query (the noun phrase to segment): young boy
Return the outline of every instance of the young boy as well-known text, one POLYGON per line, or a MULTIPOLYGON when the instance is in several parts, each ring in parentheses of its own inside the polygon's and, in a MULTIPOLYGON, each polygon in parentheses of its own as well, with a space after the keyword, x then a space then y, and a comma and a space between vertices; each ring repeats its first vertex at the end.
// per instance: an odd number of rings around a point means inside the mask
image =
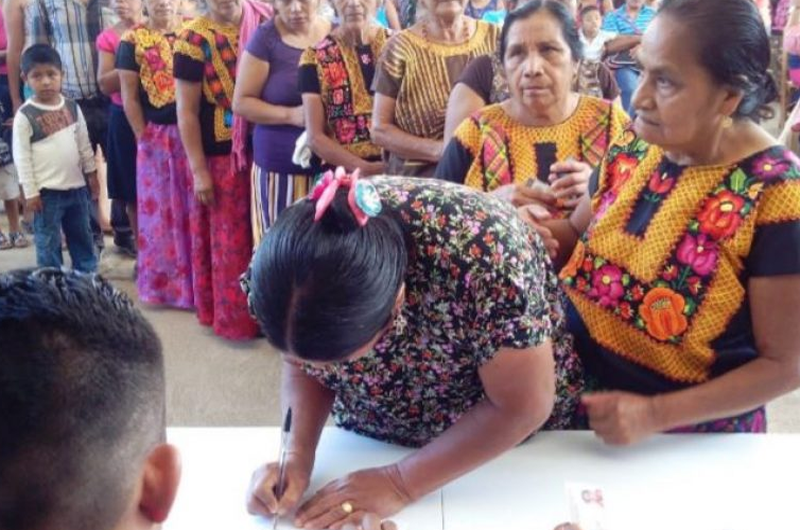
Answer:
POLYGON ((61 229, 65 234, 73 268, 87 272, 96 271, 97 263, 90 226, 90 197, 96 199, 99 193, 95 162, 84 117, 76 103, 61 95, 62 65, 59 54, 50 45, 34 44, 22 54, 21 65, 23 78, 35 94, 21 106, 14 119, 13 132, 13 155, 28 207, 34 212, 35 243, 38 266, 61 266, 63 262, 61 250, 61 229))
POLYGON ((127 297, 96 275, 50 268, 22 270, 0 275, 0 401, 0 528, 6 530, 151 530, 159 527, 169 514, 180 481, 180 463, 177 449, 166 443, 164 366, 160 341, 152 328, 127 297))
POLYGON ((605 53, 605 48, 607 43, 617 37, 616 32, 601 30, 602 18, 599 8, 595 5, 589 5, 582 8, 580 12, 580 36, 584 49, 584 59, 591 61, 598 62, 602 60, 605 53))

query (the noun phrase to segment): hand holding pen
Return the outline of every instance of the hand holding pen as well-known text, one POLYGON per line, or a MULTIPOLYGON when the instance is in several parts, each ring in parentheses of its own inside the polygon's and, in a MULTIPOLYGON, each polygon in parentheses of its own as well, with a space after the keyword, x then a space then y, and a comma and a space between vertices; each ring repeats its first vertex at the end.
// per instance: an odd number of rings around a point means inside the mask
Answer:
POLYGON ((253 473, 247 495, 247 507, 249 514, 275 517, 285 515, 295 509, 309 485, 315 455, 304 455, 292 451, 287 438, 286 445, 282 444, 282 448, 286 446, 286 451, 281 451, 284 462, 283 480, 281 480, 281 469, 280 462, 274 462, 266 464, 260 467, 253 473), (279 487, 281 481, 283 485, 279 487))

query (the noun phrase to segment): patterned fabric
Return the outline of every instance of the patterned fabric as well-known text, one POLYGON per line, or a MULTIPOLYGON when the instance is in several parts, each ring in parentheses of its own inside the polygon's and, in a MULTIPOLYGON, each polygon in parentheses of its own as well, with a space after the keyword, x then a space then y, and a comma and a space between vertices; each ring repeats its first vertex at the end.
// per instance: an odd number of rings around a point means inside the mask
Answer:
POLYGON ((131 29, 123 35, 122 41, 133 47, 133 56, 137 67, 142 91, 151 106, 157 108, 162 108, 175 102, 175 82, 173 76, 173 49, 176 38, 175 32, 166 34, 150 29, 145 23, 131 29))
POLYGON ((194 298, 199 322, 206 326, 212 326, 217 335, 233 340, 253 339, 257 332, 257 325, 248 312, 246 298, 239 285, 239 278, 247 269, 252 253, 252 236, 249 216, 246 214, 250 199, 250 184, 246 174, 234 170, 231 156, 207 156, 207 164, 213 179, 215 205, 208 207, 200 204, 192 195, 190 203, 190 220, 194 298))
MULTIPOLYGON (((202 92, 206 103, 214 108, 213 130, 215 142, 229 142, 232 138, 232 125, 233 121, 232 102, 237 60, 239 30, 237 26, 220 25, 205 17, 199 17, 187 23, 175 45, 175 60, 187 60, 195 63, 195 68, 187 67, 202 73, 202 92)), ((176 69, 176 77, 183 78, 176 69)), ((186 79, 190 81, 198 81, 201 79, 186 79)))
POLYGON ((192 284, 192 265, 189 210, 193 197, 193 185, 177 125, 160 125, 149 123, 138 143, 137 167, 138 215, 138 264, 137 287, 140 301, 150 304, 166 305, 188 309, 194 307, 194 294, 192 284))
POLYGON ((313 176, 302 174, 284 174, 268 171, 253 163, 251 177, 252 183, 251 219, 253 230, 253 239, 255 248, 259 245, 268 228, 273 224, 280 213, 295 202, 307 196, 311 191, 313 180, 313 176))
POLYGON ((628 14, 626 4, 622 6, 606 14, 603 20, 602 30, 614 32, 623 35, 640 35, 646 30, 656 14, 655 10, 643 4, 635 20, 631 20, 628 14))
POLYGON ((402 330, 396 324, 381 337, 371 353, 357 360, 320 367, 305 365, 304 370, 336 394, 333 413, 337 425, 377 439, 408 446, 422 446, 438 436, 486 396, 477 370, 493 359, 501 347, 524 349, 553 340, 559 375, 556 410, 547 427, 560 428, 570 423, 582 385, 580 362, 573 353, 568 336, 563 332, 563 313, 558 298, 558 284, 540 239, 520 220, 512 207, 482 193, 441 181, 392 177, 373 178, 385 207, 397 213, 411 246, 405 282, 406 298, 401 313, 407 323, 402 330))
POLYGON ((103 30, 111 26, 113 14, 109 9, 107 0, 89 0, 85 3, 79 0, 30 0, 25 11, 26 23, 29 18, 27 44, 40 43, 49 44, 56 49, 62 59, 64 74, 62 88, 62 93, 69 98, 77 100, 99 97, 100 93, 96 78, 98 62, 96 40, 103 30))
POLYGON ((305 68, 312 69, 317 81, 317 87, 309 87, 304 81, 304 75, 300 76, 300 92, 316 92, 320 94, 322 101, 328 128, 337 142, 354 155, 364 159, 372 159, 381 157, 381 148, 372 143, 370 138, 371 118, 373 104, 372 79, 365 79, 364 70, 374 70, 374 64, 381 52, 387 40, 387 31, 379 31, 369 46, 368 50, 358 51, 355 47, 346 45, 330 34, 314 47, 305 51, 300 60, 301 73, 305 68))
MULTIPOLYGON (((599 186, 593 198, 593 221, 561 273, 568 294, 591 339, 591 363, 607 379, 600 384, 649 394, 701 383, 753 360, 758 355, 747 300, 747 278, 800 272, 800 167, 796 156, 776 146, 728 166, 685 167, 671 163, 660 149, 648 145, 628 130, 610 150, 600 172, 599 186)), ((589 364, 589 352, 581 352, 589 364)))
POLYGON ((464 13, 465 15, 478 20, 482 19, 484 15, 488 12, 492 11, 496 11, 498 8, 497 4, 499 0, 491 0, 484 6, 479 8, 474 6, 471 0, 468 0, 464 9, 464 13))
MULTIPOLYGON (((459 45, 447 45, 429 41, 410 30, 404 30, 391 38, 384 49, 376 77, 376 92, 396 100, 394 121, 399 128, 414 136, 435 140, 443 138, 446 109, 450 91, 469 62, 476 57, 495 53, 500 30, 497 26, 477 20, 475 32, 468 41, 459 45)), ((426 162, 406 160, 392 154, 389 161, 390 172, 414 175, 421 174, 431 166, 426 162)))
POLYGON ((621 134, 629 121, 628 116, 619 107, 604 100, 583 96, 571 117, 561 124, 549 127, 529 127, 519 124, 506 113, 501 104, 485 107, 463 122, 454 133, 454 137, 444 154, 436 173, 438 178, 464 183, 468 186, 490 192, 503 184, 526 183, 531 179, 537 179, 549 185, 550 166, 554 163, 572 157, 586 162, 594 167, 599 164, 612 139, 621 134))

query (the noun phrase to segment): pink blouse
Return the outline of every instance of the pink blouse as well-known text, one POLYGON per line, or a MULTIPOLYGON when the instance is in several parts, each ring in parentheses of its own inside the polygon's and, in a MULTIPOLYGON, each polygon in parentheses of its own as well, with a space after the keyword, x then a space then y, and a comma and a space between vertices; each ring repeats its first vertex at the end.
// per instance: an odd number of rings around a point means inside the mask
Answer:
MULTIPOLYGON (((109 28, 101 33, 97 38, 96 44, 98 51, 109 53, 113 56, 115 56, 118 47, 121 41, 121 36, 115 32, 113 28, 109 28)), ((123 105, 122 97, 120 91, 111 95, 111 99, 114 104, 121 106, 123 105)))

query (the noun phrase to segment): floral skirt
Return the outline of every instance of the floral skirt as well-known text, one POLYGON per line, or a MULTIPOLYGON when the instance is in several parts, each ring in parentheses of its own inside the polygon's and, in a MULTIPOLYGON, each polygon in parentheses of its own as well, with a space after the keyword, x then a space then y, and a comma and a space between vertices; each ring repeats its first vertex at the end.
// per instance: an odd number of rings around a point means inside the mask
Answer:
POLYGON ((309 194, 313 180, 313 175, 297 174, 287 174, 268 171, 253 163, 251 177, 252 183, 251 211, 254 246, 258 246, 267 229, 274 223, 278 215, 285 209, 309 194))
POLYGON ((149 304, 165 305, 186 309, 194 308, 189 213, 189 206, 193 196, 193 188, 177 125, 160 125, 149 123, 139 142, 136 163, 137 171, 138 251, 137 288, 140 300, 149 304))
POLYGON ((213 180, 214 192, 214 205, 205 207, 192 197, 190 213, 194 298, 199 321, 202 325, 211 326, 216 334, 228 339, 243 340, 254 338, 258 329, 256 323, 249 314, 245 295, 240 286, 239 278, 247 269, 252 253, 252 235, 249 211, 250 199, 250 182, 245 171, 237 172, 231 156, 209 156, 206 161, 213 180))

